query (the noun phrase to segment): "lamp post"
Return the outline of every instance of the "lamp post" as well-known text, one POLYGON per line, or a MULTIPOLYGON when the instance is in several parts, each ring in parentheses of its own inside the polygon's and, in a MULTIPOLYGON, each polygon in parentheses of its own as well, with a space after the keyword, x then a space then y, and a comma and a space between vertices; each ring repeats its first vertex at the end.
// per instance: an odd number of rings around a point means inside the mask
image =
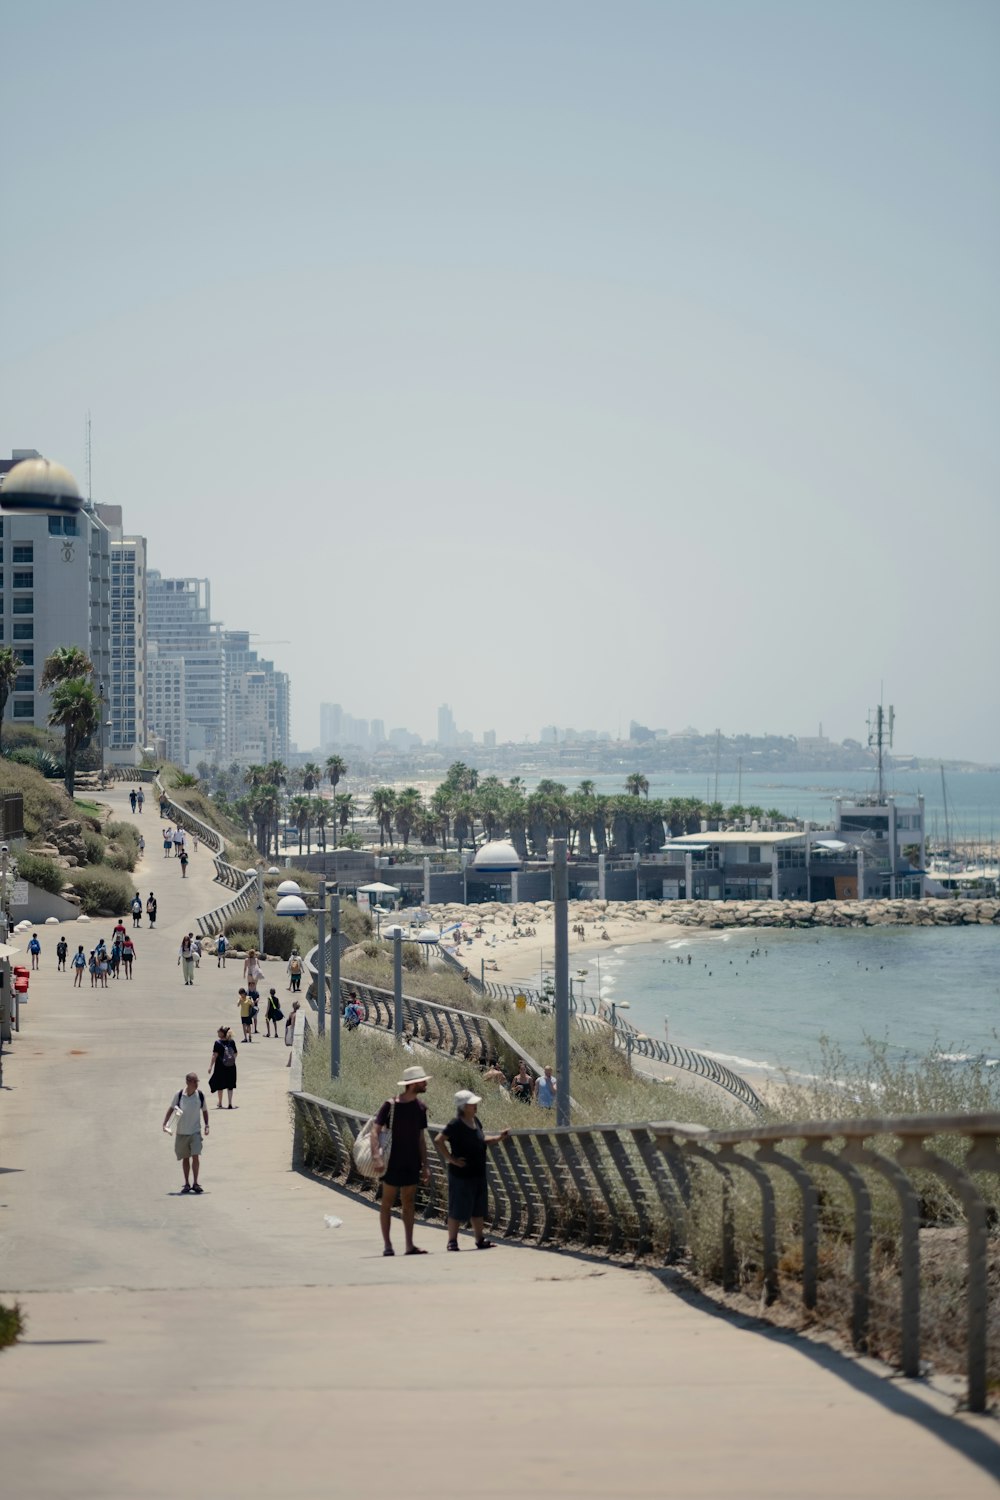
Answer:
POLYGON ((105 694, 105 682, 99 681, 98 688, 100 707, 100 784, 102 790, 105 786, 105 721, 104 716, 105 694))
POLYGON ((570 1125, 570 1025, 567 840, 557 837, 553 842, 552 894, 553 898, 554 933, 556 1074, 558 1082, 556 1095, 557 1125, 570 1125))
POLYGON ((330 1078, 335 1079, 340 1076, 341 1066, 340 1037, 340 896, 336 889, 328 893, 326 882, 320 879, 317 888, 318 905, 314 908, 308 908, 300 892, 289 892, 279 898, 276 908, 277 915, 299 918, 310 914, 317 917, 317 957, 316 980, 317 1026, 319 1035, 325 1034, 326 1006, 326 898, 329 893, 331 899, 330 922, 331 956, 330 1057, 330 1078))
POLYGON ((264 920, 265 912, 264 889, 264 881, 265 865, 263 860, 259 860, 256 867, 257 885, 257 897, 256 908, 258 920, 258 957, 262 960, 264 951, 264 920))

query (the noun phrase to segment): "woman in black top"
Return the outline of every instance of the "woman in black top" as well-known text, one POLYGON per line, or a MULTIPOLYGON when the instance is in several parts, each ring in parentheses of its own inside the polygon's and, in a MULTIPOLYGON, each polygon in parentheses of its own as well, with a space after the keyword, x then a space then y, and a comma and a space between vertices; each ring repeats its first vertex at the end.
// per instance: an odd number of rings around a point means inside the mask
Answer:
POLYGON ((467 1089, 455 1094, 456 1116, 435 1139, 435 1146, 448 1168, 448 1251, 459 1251, 458 1233, 461 1222, 471 1221, 477 1249, 492 1249, 492 1242, 485 1237, 484 1221, 487 1210, 487 1147, 509 1136, 508 1128, 495 1135, 486 1135, 477 1116, 477 1107, 482 1099, 467 1089))
POLYGON ((218 1095, 216 1108, 222 1109, 222 1092, 228 1090, 228 1108, 233 1109, 233 1093, 237 1085, 237 1046, 228 1027, 222 1025, 218 1030, 217 1038, 213 1045, 213 1051, 210 1069, 209 1087, 212 1092, 218 1095))

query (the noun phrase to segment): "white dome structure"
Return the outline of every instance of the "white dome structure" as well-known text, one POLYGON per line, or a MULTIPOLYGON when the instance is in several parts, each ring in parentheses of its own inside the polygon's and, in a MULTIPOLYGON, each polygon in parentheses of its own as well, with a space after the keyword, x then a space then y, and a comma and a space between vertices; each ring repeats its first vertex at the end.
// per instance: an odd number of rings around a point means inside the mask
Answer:
POLYGON ((278 917, 290 917, 297 918, 305 916, 309 912, 302 895, 293 892, 280 897, 276 904, 275 910, 278 917))
POLYGON ((71 473, 63 466, 41 457, 32 457, 23 460, 10 469, 0 489, 0 503, 4 511, 33 514, 72 514, 80 511, 83 503, 78 485, 71 473))
POLYGON ((277 893, 278 897, 291 896, 301 896, 301 888, 295 880, 290 879, 280 882, 277 888, 277 893))
POLYGON ((486 872, 507 872, 519 870, 523 862, 510 840, 494 840, 486 843, 478 850, 472 863, 475 870, 486 872))

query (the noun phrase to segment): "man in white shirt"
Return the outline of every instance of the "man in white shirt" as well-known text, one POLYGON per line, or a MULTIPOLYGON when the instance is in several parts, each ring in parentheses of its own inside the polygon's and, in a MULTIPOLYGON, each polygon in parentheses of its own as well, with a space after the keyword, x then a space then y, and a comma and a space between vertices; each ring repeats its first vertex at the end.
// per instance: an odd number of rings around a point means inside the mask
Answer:
POLYGON ((204 1094, 198 1088, 198 1075, 194 1072, 187 1074, 184 1088, 174 1095, 164 1117, 162 1128, 168 1134, 171 1118, 176 1119, 175 1140, 175 1156, 182 1164, 184 1183, 181 1194, 192 1192, 199 1195, 203 1190, 199 1183, 199 1164, 202 1147, 201 1115, 204 1125, 204 1135, 209 1133, 209 1118, 204 1094))
POLYGON ((550 1109, 554 1106, 557 1092, 557 1081, 550 1066, 546 1065, 541 1076, 535 1080, 534 1091, 536 1104, 543 1108, 550 1109))
POLYGON ((183 828, 179 826, 175 826, 173 835, 174 853, 175 857, 179 857, 185 846, 186 838, 185 832, 183 828))

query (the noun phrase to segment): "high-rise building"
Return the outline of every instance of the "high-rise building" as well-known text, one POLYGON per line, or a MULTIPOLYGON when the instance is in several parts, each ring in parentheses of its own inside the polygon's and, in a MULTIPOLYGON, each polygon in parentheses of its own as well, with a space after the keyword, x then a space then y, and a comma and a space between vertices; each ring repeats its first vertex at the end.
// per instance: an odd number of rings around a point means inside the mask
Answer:
MULTIPOLYGON (((111 683, 111 576, 109 532, 88 502, 77 512, 59 515, 7 514, 0 518, 1 567, 0 572, 0 641, 16 651, 23 664, 12 691, 8 714, 12 722, 47 727, 52 692, 38 687, 45 659, 56 647, 80 646, 93 662, 95 686, 103 686, 106 697, 111 683)), ((0 481, 21 459, 41 457, 33 450, 14 450, 10 460, 0 460, 0 481)))
POLYGON ((161 652, 154 641, 147 646, 146 681, 146 708, 148 736, 158 756, 176 764, 184 764, 186 752, 185 662, 183 656, 161 652))
POLYGON ((457 728, 450 706, 443 705, 438 708, 437 719, 437 740, 439 745, 447 747, 456 745, 458 739, 457 728))
POLYGON ((385 742, 386 737, 384 721, 380 719, 372 719, 370 727, 370 736, 373 747, 377 747, 385 742))
POLYGON ((94 509, 110 534, 111 616, 111 670, 107 696, 107 758, 110 763, 138 765, 146 743, 146 538, 124 533, 121 506, 97 504, 94 509))
MULTIPOLYGON (((185 720, 182 764, 192 767, 202 760, 217 762, 225 752, 225 661, 222 626, 211 619, 210 581, 196 578, 165 578, 155 569, 147 573, 147 641, 155 643, 161 655, 184 659, 184 704, 185 720)), ((147 711, 147 721, 150 732, 161 736, 164 731, 151 712, 147 711)))
POLYGON ((342 731, 343 711, 340 704, 320 703, 320 746, 322 750, 327 751, 342 743, 342 731))
POLYGON ((484 748, 492 749, 496 747, 497 738, 495 729, 484 730, 483 737, 483 744, 484 748))
POLYGON ((226 630, 223 636, 227 692, 226 707, 225 759, 246 765, 288 760, 289 734, 288 714, 289 688, 287 675, 276 670, 272 661, 260 658, 250 647, 250 637, 247 631, 226 630))

